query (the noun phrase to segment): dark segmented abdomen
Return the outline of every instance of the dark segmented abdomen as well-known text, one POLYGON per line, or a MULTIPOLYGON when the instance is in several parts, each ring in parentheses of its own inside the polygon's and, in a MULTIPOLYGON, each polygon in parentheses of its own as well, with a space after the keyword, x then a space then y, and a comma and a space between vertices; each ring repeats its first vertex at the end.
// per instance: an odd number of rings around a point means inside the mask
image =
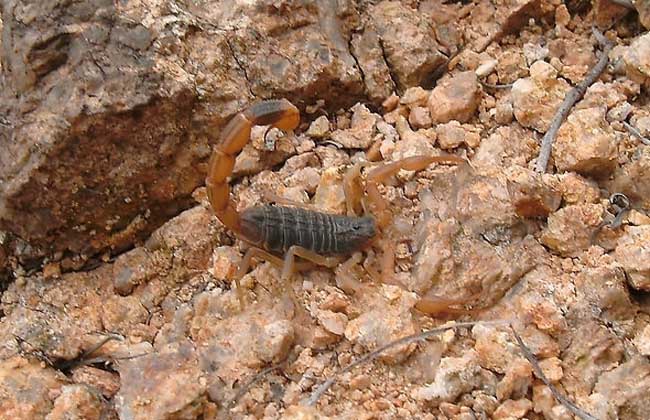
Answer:
POLYGON ((335 254, 346 251, 339 249, 337 238, 337 224, 339 216, 309 211, 298 208, 290 208, 279 206, 264 206, 264 213, 263 236, 269 250, 275 252, 285 252, 294 244, 321 254, 335 254))

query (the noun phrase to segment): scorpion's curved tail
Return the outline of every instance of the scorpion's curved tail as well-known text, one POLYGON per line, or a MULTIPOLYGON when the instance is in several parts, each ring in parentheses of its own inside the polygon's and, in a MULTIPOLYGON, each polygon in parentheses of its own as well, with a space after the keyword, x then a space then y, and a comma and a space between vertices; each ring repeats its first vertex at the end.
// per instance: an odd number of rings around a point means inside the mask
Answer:
POLYGON ((209 163, 206 180, 207 193, 209 201, 216 215, 225 226, 236 233, 241 233, 240 216, 230 198, 230 188, 227 180, 233 170, 236 157, 241 151, 249 140, 252 126, 257 125, 269 125, 282 130, 294 130, 300 122, 300 114, 298 109, 286 99, 264 101, 253 105, 233 117, 221 132, 219 140, 213 151, 209 163))

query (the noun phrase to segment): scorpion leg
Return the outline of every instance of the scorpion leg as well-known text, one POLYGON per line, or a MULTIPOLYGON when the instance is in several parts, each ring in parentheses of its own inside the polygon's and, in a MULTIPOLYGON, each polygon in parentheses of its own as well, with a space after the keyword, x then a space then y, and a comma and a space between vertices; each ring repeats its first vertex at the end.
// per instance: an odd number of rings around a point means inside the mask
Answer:
POLYGON ((222 131, 218 142, 210 158, 206 180, 208 198, 215 214, 224 225, 238 235, 243 235, 240 224, 240 216, 230 198, 230 188, 227 181, 234 167, 236 157, 249 140, 252 126, 257 125, 269 125, 284 130, 293 130, 298 126, 300 119, 299 110, 286 99, 264 101, 256 104, 232 118, 222 131))
POLYGON ((252 258, 262 258, 281 267, 282 263, 282 259, 275 256, 262 249, 254 247, 250 247, 247 251, 239 265, 234 278, 236 284, 237 294, 242 310, 245 306, 245 302, 243 290, 241 286, 241 280, 247 272, 251 264, 252 258))
MULTIPOLYGON (((389 224, 391 215, 386 202, 382 197, 378 188, 378 183, 383 183, 402 169, 414 171, 422 170, 433 163, 462 163, 466 161, 459 157, 451 155, 444 156, 419 156, 411 157, 380 166, 370 171, 367 179, 365 192, 368 203, 362 202, 364 209, 375 215, 378 227, 383 230, 389 224)), ((404 288, 400 282, 392 278, 395 270, 395 262, 394 258, 395 248, 394 244, 386 238, 381 238, 379 243, 382 254, 380 265, 381 269, 380 282, 390 284, 395 284, 404 288)), ((360 165, 355 165, 346 176, 346 196, 348 204, 348 213, 354 207, 356 199, 358 201, 359 194, 353 195, 353 182, 359 177, 360 165), (352 197, 351 201, 348 195, 352 197)), ((435 312, 444 309, 457 302, 447 301, 443 302, 430 299, 421 301, 421 308, 435 312)))
POLYGON ((377 167, 369 173, 366 186, 366 192, 372 212, 377 218, 378 225, 382 228, 386 226, 390 220, 390 213, 386 201, 382 198, 378 188, 378 183, 383 183, 390 177, 394 175, 401 170, 418 171, 424 169, 432 163, 464 163, 466 159, 451 155, 443 156, 416 156, 407 158, 377 167))
MULTIPOLYGON (((242 308, 245 306, 245 301, 242 287, 241 286, 241 280, 247 273, 251 265, 252 259, 262 259, 278 267, 282 268, 286 261, 260 248, 252 247, 248 249, 239 265, 234 277, 235 284, 236 284, 238 299, 242 308)), ((310 268, 314 265, 308 262, 302 262, 296 265, 295 263, 293 268, 297 271, 301 271, 310 268)))
POLYGON ((328 257, 322 256, 314 252, 299 246, 295 245, 289 248, 285 256, 282 273, 282 278, 288 288, 289 284, 289 281, 295 270, 295 257, 297 256, 318 265, 330 268, 337 266, 341 262, 341 258, 337 257, 328 257))
POLYGON ((475 310, 470 310, 463 308, 455 308, 454 305, 465 305, 477 300, 481 295, 479 292, 466 298, 456 299, 449 299, 436 296, 426 296, 419 299, 415 306, 416 309, 428 315, 437 315, 445 313, 455 315, 471 314, 475 312, 475 310))

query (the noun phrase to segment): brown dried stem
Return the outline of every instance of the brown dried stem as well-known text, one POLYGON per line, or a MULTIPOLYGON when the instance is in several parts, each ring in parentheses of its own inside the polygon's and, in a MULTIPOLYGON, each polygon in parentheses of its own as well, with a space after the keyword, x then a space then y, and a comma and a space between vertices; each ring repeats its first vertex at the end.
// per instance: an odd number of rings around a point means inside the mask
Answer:
POLYGON ((645 138, 640 132, 639 130, 630 124, 624 121, 623 122, 624 127, 628 130, 628 132, 638 139, 644 144, 646 145, 650 145, 650 139, 645 138))
POLYGON ((494 321, 483 321, 463 322, 431 329, 418 334, 407 336, 384 345, 352 362, 352 363, 336 372, 333 376, 328 379, 315 390, 306 402, 306 406, 312 406, 316 404, 319 399, 331 386, 335 384, 338 377, 345 373, 350 371, 354 368, 368 361, 372 361, 388 349, 398 346, 424 340, 430 337, 452 329, 472 327, 476 325, 498 325, 509 324, 511 321, 503 320, 496 320, 494 321))
POLYGON ((263 378, 269 373, 281 367, 281 364, 276 364, 265 369, 261 371, 252 377, 237 393, 226 405, 226 407, 231 407, 237 403, 241 397, 245 395, 250 389, 253 385, 263 378))
POLYGON ((558 402, 562 404, 576 416, 583 420, 597 420, 595 417, 577 406, 560 393, 544 374, 538 362, 533 354, 525 344, 512 325, 510 325, 513 334, 523 354, 532 366, 536 376, 544 382, 558 402))
POLYGON ((560 127, 574 105, 584 94, 589 86, 593 84, 604 70, 608 63, 608 55, 613 46, 604 36, 601 32, 594 28, 592 30, 598 42, 602 48, 602 52, 598 61, 582 82, 577 85, 568 92, 553 119, 548 130, 544 136, 538 158, 536 163, 535 170, 540 173, 545 173, 551 155, 552 145, 558 132, 560 127))

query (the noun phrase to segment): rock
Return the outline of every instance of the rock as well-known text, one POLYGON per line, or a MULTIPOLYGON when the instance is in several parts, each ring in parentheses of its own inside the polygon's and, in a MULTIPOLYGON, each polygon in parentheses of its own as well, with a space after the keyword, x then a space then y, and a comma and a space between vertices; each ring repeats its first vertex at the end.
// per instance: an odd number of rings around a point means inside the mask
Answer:
POLYGON ((619 21, 630 12, 629 8, 610 0, 595 0, 593 5, 595 21, 596 24, 600 29, 605 30, 619 21))
POLYGON ((539 148, 537 141, 532 137, 529 131, 522 128, 517 124, 509 126, 497 128, 491 135, 486 138, 482 139, 481 143, 477 150, 472 164, 479 166, 513 166, 511 165, 527 166, 527 162, 535 156, 539 148))
POLYGON ((496 409, 493 415, 493 419, 497 420, 500 419, 516 419, 523 418, 526 414, 529 411, 534 407, 531 401, 525 398, 517 400, 507 400, 496 409))
POLYGON ((329 310, 319 310, 316 314, 319 324, 323 326, 328 332, 338 335, 343 335, 345 331, 348 322, 348 318, 345 314, 333 312, 329 310))
POLYGON ((556 252, 563 256, 576 256, 592 245, 593 235, 601 222, 604 210, 601 204, 577 204, 564 207, 549 216, 547 226, 542 233, 540 237, 541 242, 556 252))
POLYGON ((632 105, 626 101, 619 104, 607 112, 607 118, 608 122, 617 121, 621 122, 627 120, 632 110, 632 105))
POLYGON ((468 393, 484 384, 485 380, 483 371, 478 362, 478 355, 474 350, 465 351, 462 357, 443 357, 436 372, 434 381, 430 384, 422 387, 416 388, 413 393, 413 398, 434 403, 438 403, 442 401, 450 402, 455 400, 460 394, 468 393))
MULTIPOLYGON (((547 58, 549 54, 549 50, 548 48, 538 44, 529 42, 524 44, 523 48, 523 52, 526 60, 526 64, 529 66, 538 61, 543 61, 547 58)), ((527 75, 525 73, 520 77, 527 75)))
POLYGON ((200 416, 207 407, 206 381, 200 368, 194 346, 188 342, 170 344, 156 352, 120 362, 118 369, 121 379, 121 388, 115 398, 115 405, 120 418, 145 419, 165 419, 172 415, 194 418, 200 416))
POLYGON ((607 322, 616 323, 631 323, 637 313, 637 307, 633 304, 629 293, 625 274, 617 264, 609 258, 600 258, 590 263, 594 267, 584 267, 582 271, 576 274, 574 279, 576 294, 580 304, 587 305, 584 312, 589 312, 595 309, 599 312, 600 318, 607 322))
MULTIPOLYGON (((0 131, 0 180, 0 228, 13 232, 34 246, 40 256, 60 251, 91 255, 107 250, 116 254, 131 247, 168 219, 191 205, 191 192, 204 181, 209 150, 227 121, 257 97, 289 96, 298 101, 327 96, 330 110, 346 107, 364 97, 362 76, 347 42, 360 17, 353 6, 340 4, 335 6, 296 4, 285 7, 259 7, 258 2, 239 3, 226 13, 212 0, 188 9, 140 2, 125 8, 109 2, 82 5, 50 3, 34 9, 21 0, 2 12, 7 54, 3 56, 3 74, 7 74, 2 103, 7 122, 0 131), (53 29, 51 19, 67 23, 53 29)), ((420 28, 423 37, 412 45, 426 51, 431 63, 444 63, 444 57, 427 41, 435 38, 424 16, 420 28)), ((412 27, 386 22, 393 34, 387 44, 412 37, 394 36, 394 30, 408 30, 412 27)), ((412 51, 396 57, 404 59, 406 73, 414 72, 412 51)), ((438 65, 422 66, 414 73, 428 75, 438 65)))
POLYGON ((257 352, 261 360, 272 363, 277 363, 285 359, 294 342, 294 331, 292 323, 287 320, 281 320, 265 325, 258 344, 257 352))
POLYGON ((426 90, 419 86, 409 87, 400 98, 400 103, 407 106, 412 109, 416 107, 426 107, 430 92, 426 90))
POLYGON ((550 417, 551 411, 554 406, 555 406, 556 402, 555 398, 549 388, 545 385, 540 383, 533 386, 533 393, 532 397, 533 407, 533 411, 536 413, 542 413, 545 417, 550 417))
MULTIPOLYGON (((516 304, 517 311, 527 316, 533 324, 521 332, 522 339, 524 339, 531 351, 538 357, 550 357, 559 355, 559 348, 557 342, 550 336, 554 337, 566 330, 566 322, 561 307, 552 299, 547 299, 538 292, 532 291, 518 297, 516 304)), ((536 268, 526 275, 525 280, 533 282, 539 281, 550 275, 558 275, 547 269, 542 269, 536 268)))
POLYGON ((650 325, 646 325, 644 329, 637 334, 633 342, 635 346, 641 355, 646 356, 650 356, 650 325))
POLYGON ((647 33, 635 39, 627 49, 623 57, 627 76, 634 81, 640 84, 650 85, 650 33, 647 33))
POLYGON ((313 204, 321 211, 339 214, 344 214, 346 209, 345 194, 343 186, 343 176, 337 168, 331 168, 330 168, 323 171, 321 178, 313 199, 313 204))
POLYGON ((615 107, 616 105, 625 101, 627 96, 621 87, 615 83, 605 83, 597 81, 588 88, 582 100, 577 103, 575 107, 577 109, 600 108, 606 107, 608 109, 615 107))
POLYGON ((497 385, 496 390, 497 397, 499 400, 503 400, 511 398, 522 398, 526 396, 529 388, 532 384, 532 368, 529 362, 523 359, 514 360, 507 369, 505 375, 497 385))
POLYGON ((481 95, 480 85, 479 85, 475 72, 467 71, 446 79, 438 83, 431 93, 428 104, 433 123, 444 123, 454 120, 461 122, 468 122, 474 115, 478 108, 481 95))
POLYGON ((479 325, 472 327, 472 335, 475 340, 475 344, 474 348, 478 356, 481 367, 485 368, 500 374, 504 374, 518 356, 518 347, 511 339, 511 333, 499 330, 495 327, 479 325))
POLYGON ((514 116, 514 110, 511 101, 501 101, 503 102, 498 102, 495 108, 495 119, 497 123, 502 125, 506 125, 510 124, 513 120, 514 116))
POLYGON ((320 116, 315 120, 311 123, 306 133, 309 137, 320 139, 327 137, 330 131, 330 125, 329 121, 326 116, 320 116))
POLYGON ((616 155, 617 151, 613 131, 605 119, 605 110, 601 108, 577 109, 568 116, 567 120, 560 128, 557 138, 553 144, 553 156, 555 164, 559 171, 574 171, 586 176, 602 178, 613 172, 616 167, 616 155))
POLYGON ((431 127, 432 123, 430 113, 428 108, 424 107, 417 106, 412 109, 409 115, 409 123, 415 128, 427 128, 431 127))
MULTIPOLYGON (((404 291, 397 286, 383 285, 381 289, 381 294, 373 294, 371 303, 364 305, 364 312, 358 317, 349 321, 345 330, 345 337, 353 343, 357 343, 370 351, 397 339, 416 333, 410 309, 415 305, 415 294, 404 291)), ((411 343, 386 350, 378 358, 388 364, 396 364, 405 360, 416 347, 411 343)))
POLYGON ((533 218, 536 217, 545 217, 559 208, 561 201, 561 194, 541 176, 533 171, 519 167, 512 167, 507 170, 508 183, 508 187, 515 210, 516 214, 521 217, 533 218))
POLYGON ((473 406, 472 407, 475 412, 479 413, 483 413, 489 417, 494 411, 497 408, 498 404, 497 398, 483 391, 476 391, 475 393, 473 406))
POLYGON ((286 420, 330 420, 331 417, 326 416, 321 413, 314 407, 303 405, 294 405, 287 407, 282 418, 286 420))
MULTIPOLYGON (((372 26, 368 25, 360 34, 352 34, 351 51, 355 58, 362 72, 366 90, 370 100, 377 105, 381 103, 393 93, 396 87, 395 82, 392 78, 389 63, 385 60, 384 51, 382 45, 382 40, 372 26)), ((389 111, 388 107, 384 107, 389 111)))
POLYGON ((639 207, 650 211, 650 183, 644 182, 639 182, 639 180, 650 179, 650 148, 646 147, 635 153, 630 162, 626 163, 615 171, 612 180, 607 182, 606 184, 609 191, 614 191, 624 193, 630 200, 634 207, 639 207))
POLYGON ((127 295, 131 293, 135 287, 146 282, 159 273, 150 252, 145 247, 139 247, 119 256, 113 265, 114 286, 117 292, 122 295, 127 295))
POLYGON ((372 144, 376 130, 376 124, 380 118, 378 114, 371 113, 365 105, 358 104, 353 107, 353 114, 350 129, 336 131, 331 134, 332 139, 346 148, 366 149, 372 144))
POLYGON ((67 382, 65 376, 35 360, 30 361, 19 356, 15 356, 0 361, 0 411, 5 418, 30 420, 37 418, 44 418, 53 409, 53 402, 67 382))
POLYGON ((296 153, 296 145, 292 136, 285 135, 278 130, 273 129, 266 131, 268 127, 260 126, 254 126, 251 131, 251 140, 237 157, 232 173, 233 178, 237 178, 243 176, 256 174, 279 164, 296 153))
POLYGON ((149 314, 147 310, 142 304, 137 297, 132 295, 124 297, 114 296, 105 301, 102 307, 102 323, 108 331, 112 331, 127 336, 134 333, 138 324, 145 323, 149 314))
POLYGON ((600 192, 597 184, 595 181, 587 179, 573 172, 563 173, 558 175, 559 181, 558 188, 562 194, 562 199, 568 204, 583 204, 596 203, 600 197, 600 192))
POLYGON ((562 379, 563 375, 562 364, 561 366, 562 361, 557 357, 551 357, 539 361, 540 368, 548 380, 552 382, 558 382, 562 379))
POLYGON ((509 84, 514 82, 519 79, 528 75, 528 67, 524 55, 519 52, 513 51, 507 51, 500 55, 497 67, 496 68, 499 82, 503 84, 509 84))
POLYGON ((478 78, 482 78, 486 77, 493 72, 496 67, 497 67, 498 61, 493 59, 482 62, 476 69, 475 72, 478 78))
POLYGON ((650 364, 645 357, 633 357, 619 366, 601 374, 595 386, 594 391, 604 396, 607 401, 616 408, 616 410, 621 416, 624 412, 625 417, 639 419, 650 418, 650 364))
POLYGON ((396 143, 391 154, 392 160, 398 160, 413 156, 424 155, 430 156, 437 154, 433 144, 435 141, 435 132, 431 129, 413 131, 404 117, 398 117, 396 124, 396 129, 399 134, 401 140, 396 143))
POLYGON ((480 130, 468 124, 461 125, 458 121, 453 120, 444 124, 438 124, 436 127, 436 132, 439 144, 441 148, 446 150, 455 148, 464 143, 469 147, 477 147, 480 143, 480 130))
POLYGON ((645 28, 650 30, 650 4, 646 1, 638 1, 633 3, 639 15, 639 20, 645 28))
POLYGON ((614 255, 618 263, 622 266, 626 273, 630 286, 638 290, 646 291, 650 291, 650 225, 644 225, 642 226, 625 226, 623 235, 619 238, 614 255))
POLYGON ((385 99, 382 103, 382 107, 383 107, 385 112, 390 112, 396 109, 397 107, 400 103, 400 98, 394 93, 393 92, 390 96, 385 99))
POLYGON ((623 361, 624 351, 622 342, 598 320, 594 319, 578 318, 573 326, 572 340, 567 348, 563 350, 562 356, 564 372, 562 383, 569 395, 581 395, 586 396, 590 394, 597 382, 605 380, 603 375, 620 365, 623 361))
POLYGON ((209 269, 211 274, 218 280, 228 280, 232 279, 237 271, 239 263, 240 265, 242 258, 239 252, 231 247, 224 246, 215 248, 213 252, 211 268, 209 269))
POLYGON ((61 388, 61 394, 54 402, 53 410, 45 417, 45 420, 91 419, 97 419, 108 418, 111 413, 114 417, 114 412, 104 401, 101 395, 95 390, 87 386, 81 385, 67 385, 61 388))
POLYGON ((516 80, 511 90, 511 95, 514 111, 514 115, 518 122, 525 127, 532 128, 540 132, 546 132, 554 115, 570 88, 567 82, 557 78, 557 71, 549 64, 539 60, 530 67, 530 77, 516 80))
POLYGON ((394 78, 394 82, 399 90, 403 91, 410 87, 430 84, 431 77, 439 67, 446 63, 446 57, 440 52, 435 33, 427 18, 416 10, 402 3, 384 0, 371 7, 369 13, 375 29, 381 39, 381 46, 387 64, 394 78))
POLYGON ((100 391, 104 397, 111 399, 118 391, 120 387, 120 379, 117 373, 110 372, 89 366, 81 366, 74 369, 72 373, 72 378, 75 383, 87 385, 100 391))

